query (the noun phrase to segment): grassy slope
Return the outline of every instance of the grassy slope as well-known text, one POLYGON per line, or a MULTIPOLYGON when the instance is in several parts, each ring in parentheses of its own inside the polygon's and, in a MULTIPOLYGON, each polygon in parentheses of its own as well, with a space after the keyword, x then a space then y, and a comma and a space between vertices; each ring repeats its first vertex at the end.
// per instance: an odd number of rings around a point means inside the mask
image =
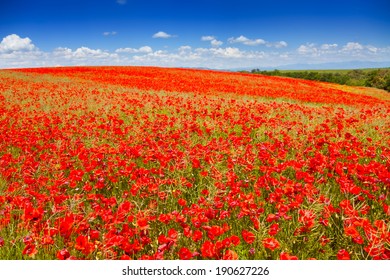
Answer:
MULTIPOLYGON (((162 90, 142 88, 148 80, 143 78, 129 82, 137 74, 148 74, 139 70, 131 75, 123 72, 123 81, 118 79, 119 67, 99 81, 104 69, 86 75, 79 72, 73 77, 48 74, 1 72, 2 115, 0 130, 1 179, 0 186, 0 233, 5 245, 0 247, 0 259, 54 259, 63 247, 74 257, 92 259, 151 256, 178 259, 183 248, 202 254, 199 258, 220 258, 237 254, 240 259, 278 259, 283 251, 301 258, 335 259, 339 250, 346 249, 353 259, 373 258, 372 248, 388 248, 385 240, 372 238, 381 234, 381 221, 385 221, 384 232, 388 232, 388 216, 383 207, 390 204, 388 197, 382 198, 387 192, 384 174, 388 170, 389 116, 389 103, 370 89, 349 87, 279 78, 258 76, 165 70, 165 76, 154 75, 149 78, 150 86, 170 85, 186 73, 200 76, 193 84, 204 82, 213 75, 210 83, 187 92, 168 87, 162 90), (344 232, 352 218, 365 226, 356 226, 365 243, 360 245, 344 232), (335 102, 325 104, 326 98, 315 101, 312 96, 325 91, 335 102), (272 237, 281 244, 274 250, 265 247, 265 240, 272 237), (24 250, 27 236, 32 238, 38 252, 24 250), (43 229, 60 227, 60 233, 53 231, 53 245, 43 229), (239 94, 229 87, 234 80, 241 85, 237 89, 248 89, 239 94), (175 241, 171 248, 166 243, 160 236, 167 236, 175 241), (113 244, 123 237, 132 244, 113 244), (105 186, 100 186, 96 176, 104 176, 105 186), (68 230, 66 216, 76 221, 68 230), (244 229, 253 235, 253 241, 243 236, 244 229), (219 250, 215 244, 222 241, 229 245, 219 250), (357 104, 351 104, 337 95, 345 95, 357 104), (288 98, 281 100, 277 93, 283 90, 288 98), (194 241, 195 232, 202 232, 201 240, 194 241), (147 232, 138 228, 146 221, 147 232), (362 104, 361 95, 372 103, 362 104), (240 243, 234 246, 229 240, 238 239, 240 243), (143 245, 133 245, 141 239, 143 245), (84 175, 78 178, 78 170, 84 175)), ((185 80, 180 80, 175 87, 181 87, 185 80)))

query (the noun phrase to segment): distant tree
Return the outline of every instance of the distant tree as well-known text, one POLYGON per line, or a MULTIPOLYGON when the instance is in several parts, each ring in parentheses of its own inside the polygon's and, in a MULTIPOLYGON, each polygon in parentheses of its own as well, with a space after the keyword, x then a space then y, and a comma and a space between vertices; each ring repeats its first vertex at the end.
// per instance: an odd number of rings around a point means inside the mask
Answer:
POLYGON ((271 76, 281 76, 304 79, 310 80, 314 80, 333 83, 350 85, 355 86, 363 86, 374 87, 386 90, 390 92, 390 69, 378 69, 370 71, 364 71, 359 69, 353 70, 346 72, 330 72, 308 71, 295 71, 291 72, 283 71, 276 69, 272 71, 262 71, 258 69, 253 69, 250 73, 256 73, 271 76))
POLYGON ((386 91, 390 92, 390 71, 388 71, 386 78, 386 80, 384 88, 386 91))
POLYGON ((374 87, 384 89, 386 85, 386 76, 389 75, 388 72, 388 70, 377 69, 377 70, 370 71, 367 77, 365 85, 370 87, 374 87))

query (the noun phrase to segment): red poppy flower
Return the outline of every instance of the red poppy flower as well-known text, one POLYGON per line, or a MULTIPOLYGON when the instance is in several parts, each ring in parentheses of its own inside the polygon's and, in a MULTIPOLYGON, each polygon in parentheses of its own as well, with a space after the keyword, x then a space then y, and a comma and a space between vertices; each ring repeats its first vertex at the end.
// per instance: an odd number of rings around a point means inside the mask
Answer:
POLYGON ((142 230, 149 229, 149 227, 148 220, 145 218, 141 218, 137 220, 137 224, 140 229, 142 230))
POLYGON ((178 201, 178 204, 183 207, 186 206, 187 202, 185 199, 180 198, 178 201))
POLYGON ((188 248, 184 247, 179 250, 179 258, 182 260, 188 260, 192 258, 192 254, 190 250, 188 248))
POLYGON ((251 244, 255 241, 256 237, 255 236, 252 232, 246 230, 242 230, 242 236, 246 243, 251 244))
POLYGON ((192 160, 192 164, 193 168, 200 168, 201 166, 200 161, 197 159, 195 158, 192 160))
POLYGON ((90 236, 91 240, 98 240, 100 235, 100 232, 97 230, 91 230, 90 232, 90 236))
POLYGON ((57 253, 57 259, 61 260, 65 260, 70 258, 70 254, 68 250, 66 249, 61 249, 63 250, 59 250, 57 253))
POLYGON ((45 235, 45 236, 42 237, 41 244, 44 245, 50 245, 54 244, 54 241, 52 237, 50 236, 45 235))
POLYGON ((270 249, 272 251, 273 251, 278 248, 280 247, 280 245, 278 241, 274 238, 270 237, 272 238, 267 238, 263 239, 263 241, 262 242, 264 247, 270 249))
POLYGON ((280 260, 297 260, 299 259, 295 256, 291 255, 290 254, 286 252, 282 252, 280 255, 280 260))
POLYGON ((27 236, 23 238, 23 242, 25 245, 32 244, 34 241, 32 237, 31 236, 27 236))
POLYGON ((344 249, 340 249, 337 254, 337 259, 340 260, 350 260, 350 254, 344 249))
POLYGON ((279 224, 275 223, 276 224, 272 224, 268 232, 270 236, 271 235, 272 236, 277 234, 279 231, 279 224))
POLYGON ((37 250, 35 245, 33 244, 27 244, 23 250, 22 253, 23 255, 27 255, 31 257, 34 257, 38 252, 38 250, 37 250))
POLYGON ((196 242, 202 239, 203 235, 202 231, 198 230, 195 230, 193 233, 192 238, 194 242, 196 242))
POLYGON ((222 258, 224 260, 238 260, 238 256, 236 252, 232 250, 228 250, 230 249, 226 250, 222 258))
POLYGON ((168 236, 170 241, 172 241, 176 242, 178 237, 178 232, 174 229, 169 229, 168 232, 168 236))
POLYGON ((208 258, 213 258, 216 254, 215 250, 215 246, 212 242, 207 240, 207 241, 204 242, 201 247, 201 253, 203 257, 208 258))
POLYGON ((266 219, 266 221, 270 223, 274 221, 276 221, 280 218, 276 215, 274 214, 269 214, 266 219))
POLYGON ((87 236, 79 235, 76 239, 76 241, 75 248, 80 251, 85 255, 89 255, 94 249, 93 243, 89 242, 89 241, 87 236))
POLYGON ((354 226, 348 226, 344 228, 344 231, 346 235, 351 237, 354 238, 359 237, 360 235, 360 234, 354 226))
POLYGON ((121 260, 131 260, 130 256, 129 256, 126 254, 125 254, 121 256, 120 259, 121 260))
POLYGON ((238 236, 234 235, 233 234, 230 238, 230 242, 235 246, 239 245, 240 243, 240 238, 238 236))

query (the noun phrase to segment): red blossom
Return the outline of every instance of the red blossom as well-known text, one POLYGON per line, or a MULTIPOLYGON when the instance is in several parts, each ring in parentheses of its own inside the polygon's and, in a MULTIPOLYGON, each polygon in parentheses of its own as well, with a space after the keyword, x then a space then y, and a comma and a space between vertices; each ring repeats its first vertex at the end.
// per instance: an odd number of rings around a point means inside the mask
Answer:
POLYGON ((238 260, 238 255, 235 251, 231 250, 226 250, 222 258, 224 260, 238 260))
POLYGON ((63 250, 59 250, 57 253, 57 259, 62 260, 66 260, 70 258, 70 254, 68 250, 66 249, 61 249, 63 250))
POLYGON ((251 244, 255 241, 256 237, 255 236, 252 232, 246 230, 242 230, 242 234, 241 232, 243 238, 246 243, 251 244))
POLYGON ((194 242, 196 242, 202 239, 203 237, 203 233, 199 230, 195 230, 193 233, 192 238, 194 242))
POLYGON ((268 234, 272 236, 277 234, 279 231, 279 224, 275 223, 276 224, 272 224, 268 232, 268 234))
MULTIPOLYGON (((389 259, 388 200, 390 177, 388 162, 390 155, 387 124, 390 114, 388 97, 367 88, 353 88, 296 79, 240 73, 152 67, 60 67, 52 68, 16 69, 0 71, 0 177, 3 186, 0 198, 0 230, 15 234, 6 244, 22 244, 21 252, 27 257, 75 259, 69 252, 75 252, 79 258, 130 259, 160 259, 178 257, 182 259, 239 259, 248 254, 252 257, 290 259, 301 258, 318 241, 317 259, 326 258, 333 254, 339 259, 349 259, 351 253, 343 249, 339 250, 333 244, 343 244, 344 248, 354 248, 352 258, 389 259), (256 239, 263 233, 270 235, 261 241, 268 254, 257 246, 256 239), (268 253, 281 248, 280 255, 268 253)), ((6 245, 0 236, 0 248, 6 245)))
POLYGON ((280 256, 280 260, 298 260, 298 258, 297 257, 286 252, 281 252, 280 256))
POLYGON ((340 260, 350 260, 350 255, 347 250, 343 249, 340 249, 337 254, 337 259, 340 260))
POLYGON ((34 257, 38 252, 38 250, 37 250, 35 245, 33 244, 27 244, 23 250, 22 253, 24 255, 28 255, 30 257, 34 257))
POLYGON ((188 260, 192 258, 192 254, 190 250, 188 248, 184 247, 179 250, 179 258, 182 260, 188 260))
POLYGON ((201 247, 201 253, 204 258, 211 258, 215 257, 216 253, 215 249, 215 245, 210 241, 209 242, 208 240, 204 242, 201 247))
POLYGON ((264 247, 271 250, 272 251, 273 251, 278 248, 280 247, 280 245, 278 241, 274 238, 270 237, 272 238, 267 238, 263 239, 263 241, 262 242, 264 247))

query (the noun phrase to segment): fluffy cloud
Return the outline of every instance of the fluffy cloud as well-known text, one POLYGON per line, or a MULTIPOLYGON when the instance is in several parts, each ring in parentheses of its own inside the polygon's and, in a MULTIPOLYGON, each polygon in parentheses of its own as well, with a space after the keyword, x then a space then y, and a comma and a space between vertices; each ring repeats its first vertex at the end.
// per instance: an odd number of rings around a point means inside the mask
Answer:
POLYGON ((267 40, 259 39, 250 39, 242 35, 236 38, 232 37, 228 39, 228 42, 231 43, 241 43, 245 45, 252 46, 266 45, 268 47, 282 48, 287 47, 288 43, 284 41, 274 42, 276 43, 265 41, 267 40))
POLYGON ((242 35, 236 38, 232 37, 228 39, 228 42, 231 43, 241 43, 245 45, 253 46, 262 45, 266 44, 266 41, 262 39, 249 39, 246 37, 242 35))
POLYGON ((115 57, 115 54, 111 54, 108 52, 103 51, 99 49, 91 49, 87 47, 79 47, 81 48, 77 48, 73 53, 74 57, 79 58, 94 57, 98 58, 115 57))
POLYGON ((56 48, 52 53, 47 54, 51 58, 51 62, 55 65, 91 65, 108 64, 106 63, 114 64, 118 62, 119 58, 118 54, 114 53, 110 53, 110 52, 99 49, 93 49, 86 47, 81 47, 74 50, 67 48, 59 47, 61 48, 56 48))
POLYGON ((110 58, 117 58, 118 56, 117 54, 113 54, 107 51, 104 51, 100 49, 93 49, 86 47, 83 46, 73 51, 73 49, 60 47, 55 49, 52 53, 53 56, 59 58, 72 59, 76 59, 81 60, 93 58, 99 59, 110 58))
POLYGON ((237 48, 228 47, 226 48, 193 48, 189 46, 181 46, 176 50, 168 52, 169 51, 156 51, 152 53, 141 55, 137 55, 128 61, 138 65, 151 65, 175 67, 194 67, 223 69, 243 67, 250 65, 251 67, 257 65, 262 59, 262 63, 268 63, 272 60, 263 52, 258 52, 250 51, 252 52, 243 51, 237 48))
POLYGON ((244 56, 244 53, 237 48, 233 48, 229 47, 227 48, 219 48, 211 49, 211 52, 215 54, 215 55, 219 57, 232 58, 240 58, 244 56))
POLYGON ((160 38, 165 39, 170 38, 175 36, 162 31, 160 31, 156 33, 151 37, 156 38, 160 38))
POLYGON ((27 37, 23 38, 15 34, 11 34, 3 38, 0 44, 0 68, 13 68, 17 67, 38 66, 45 66, 47 61, 47 54, 42 52, 32 43, 31 39, 27 37))
POLYGON ((344 46, 343 46, 342 50, 347 52, 357 50, 363 50, 364 48, 360 43, 354 42, 349 42, 344 46))
POLYGON ((222 45, 223 43, 224 42, 215 39, 214 40, 210 40, 212 41, 210 42, 213 47, 218 47, 222 45))
POLYGON ((319 51, 318 50, 313 43, 311 43, 304 45, 300 45, 297 50, 299 54, 305 55, 310 54, 315 54, 319 51))
MULTIPOLYGON (((127 46, 112 51, 100 49, 96 49, 83 46, 73 49, 65 47, 60 47, 50 51, 42 51, 28 38, 22 38, 14 33, 2 38, 0 45, 0 68, 31 67, 64 65, 68 66, 77 65, 148 65, 178 67, 203 67, 219 69, 246 68, 273 67, 290 64, 303 63, 341 62, 354 60, 369 61, 390 61, 390 47, 379 47, 371 45, 364 45, 357 42, 349 42, 343 45, 339 45, 334 43, 322 44, 309 43, 300 45, 297 49, 285 50, 281 48, 288 46, 286 42, 282 41, 271 44, 276 49, 264 51, 234 47, 221 47, 219 43, 212 43, 217 40, 215 36, 203 36, 200 40, 211 43, 209 47, 197 48, 186 44, 175 49, 166 48, 153 50, 151 46, 142 46, 138 48, 127 46)), ((241 35, 233 40, 243 43, 249 40, 253 43, 257 40, 251 40, 241 35)), ((267 46, 272 43, 266 42, 267 46)))
POLYGON ((277 48, 283 48, 288 46, 287 42, 283 41, 278 41, 280 42, 273 43, 272 42, 270 46, 273 46, 277 48))
POLYGON ((304 55, 310 55, 314 56, 330 54, 336 55, 339 54, 347 55, 348 54, 352 55, 353 54, 364 54, 368 52, 366 51, 377 52, 378 48, 371 46, 363 46, 362 44, 355 42, 349 42, 340 48, 338 44, 323 44, 318 47, 317 44, 312 43, 308 43, 304 45, 300 45, 297 50, 298 53, 304 55))
POLYGON ((380 49, 376 47, 371 45, 369 45, 365 47, 370 51, 370 52, 375 53, 380 49))
POLYGON ((308 43, 300 46, 296 49, 295 60, 301 60, 306 61, 308 60, 312 63, 337 62, 350 61, 356 60, 367 61, 390 61, 390 47, 381 48, 370 45, 363 45, 357 42, 349 42, 344 45, 340 46, 335 43, 318 45, 314 43, 308 43))
POLYGON ((338 44, 322 44, 320 48, 323 50, 327 50, 334 49, 338 47, 338 44))
POLYGON ((30 38, 26 37, 27 38, 22 38, 15 34, 11 34, 3 38, 0 44, 0 52, 5 52, 9 53, 17 51, 21 52, 32 51, 36 49, 30 38))
POLYGON ((121 5, 125 5, 127 2, 127 0, 117 0, 116 2, 121 5))
POLYGON ((215 39, 215 37, 213 36, 202 36, 201 39, 203 41, 210 41, 215 39))
POLYGON ((153 51, 151 47, 147 46, 144 46, 137 49, 133 48, 120 48, 115 51, 117 53, 151 53, 153 51))
POLYGON ((213 36, 202 36, 201 39, 203 41, 210 41, 211 45, 214 47, 218 47, 222 45, 223 43, 223 42, 218 40, 213 36))

